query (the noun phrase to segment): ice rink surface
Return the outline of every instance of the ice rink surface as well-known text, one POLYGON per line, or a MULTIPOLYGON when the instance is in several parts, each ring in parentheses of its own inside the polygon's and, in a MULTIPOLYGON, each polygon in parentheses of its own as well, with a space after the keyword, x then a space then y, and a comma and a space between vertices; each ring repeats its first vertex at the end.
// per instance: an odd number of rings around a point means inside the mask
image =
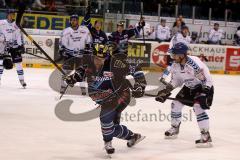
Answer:
MULTIPOLYGON (((56 117, 54 110, 57 103, 56 96, 60 96, 49 87, 48 80, 50 73, 54 70, 44 69, 25 69, 25 78, 28 85, 26 89, 22 89, 18 81, 16 70, 4 71, 0 89, 0 160, 90 160, 105 159, 106 157, 103 145, 99 120, 95 119, 89 121, 79 122, 69 122, 63 121, 56 117)), ((113 155, 112 159, 121 160, 188 160, 192 159, 197 160, 239 160, 240 142, 240 76, 220 75, 213 75, 215 89, 214 102, 212 108, 208 112, 210 119, 210 130, 213 141, 214 148, 195 148, 194 142, 200 136, 194 113, 189 107, 184 107, 185 119, 181 126, 179 137, 175 140, 165 140, 163 135, 165 130, 170 127, 170 122, 164 116, 169 115, 171 101, 167 101, 163 104, 157 102, 152 98, 143 98, 137 99, 137 104, 126 109, 123 113, 123 124, 127 125, 132 131, 140 133, 146 136, 146 139, 133 148, 126 147, 126 141, 114 139, 113 144, 117 153, 113 155)), ((81 96, 66 96, 62 99, 71 99, 75 101, 71 109, 72 113, 80 113, 84 111, 90 110, 96 107, 90 98, 81 96)))

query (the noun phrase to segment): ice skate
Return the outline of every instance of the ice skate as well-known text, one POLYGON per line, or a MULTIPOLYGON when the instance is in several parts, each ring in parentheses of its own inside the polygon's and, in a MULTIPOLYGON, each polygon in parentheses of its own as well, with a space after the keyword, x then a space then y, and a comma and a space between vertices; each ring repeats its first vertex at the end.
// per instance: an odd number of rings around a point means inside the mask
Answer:
POLYGON ((110 140, 109 142, 105 142, 104 145, 104 149, 105 149, 107 154, 110 155, 114 153, 115 151, 116 150, 112 147, 112 143, 110 140))
POLYGON ((179 130, 180 124, 176 126, 172 125, 170 129, 165 132, 165 139, 176 139, 179 133, 179 130))
POLYGON ((24 89, 25 89, 27 85, 24 80, 20 80, 20 83, 24 89))
POLYGON ((212 141, 209 131, 207 131, 203 130, 202 132, 201 130, 201 138, 200 139, 195 141, 196 147, 199 148, 208 148, 212 147, 212 141))
POLYGON ((64 94, 66 90, 66 87, 65 86, 61 86, 60 90, 60 94, 64 94))
POLYGON ((141 141, 146 137, 141 135, 142 134, 135 133, 130 137, 132 138, 128 140, 127 145, 129 147, 131 147, 135 145, 141 141))
POLYGON ((86 88, 84 87, 80 87, 81 89, 82 95, 86 95, 86 88))

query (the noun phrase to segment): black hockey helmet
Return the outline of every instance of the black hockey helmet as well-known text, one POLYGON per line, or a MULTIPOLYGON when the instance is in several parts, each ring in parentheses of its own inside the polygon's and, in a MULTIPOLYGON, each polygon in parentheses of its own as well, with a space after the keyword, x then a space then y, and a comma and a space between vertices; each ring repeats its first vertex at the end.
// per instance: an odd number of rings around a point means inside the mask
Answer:
POLYGON ((110 56, 110 51, 109 53, 108 46, 107 45, 95 44, 94 47, 93 55, 94 55, 100 58, 106 58, 110 56))
POLYGON ((124 26, 124 22, 123 21, 119 21, 117 24, 117 26, 122 26, 123 27, 124 26))
POLYGON ((3 65, 6 70, 9 70, 13 68, 13 64, 12 59, 10 55, 4 55, 3 60, 3 65))
POLYGON ((193 31, 191 37, 198 37, 198 33, 199 32, 193 31))

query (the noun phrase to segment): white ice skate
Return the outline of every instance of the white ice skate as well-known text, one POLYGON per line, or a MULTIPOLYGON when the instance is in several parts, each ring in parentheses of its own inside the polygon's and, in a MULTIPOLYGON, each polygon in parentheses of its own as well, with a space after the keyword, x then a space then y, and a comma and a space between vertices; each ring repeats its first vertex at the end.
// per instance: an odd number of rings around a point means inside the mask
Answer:
POLYGON ((165 132, 165 139, 176 139, 179 133, 179 130, 180 124, 176 126, 172 125, 170 129, 165 132))
POLYGON ((199 148, 209 148, 213 146, 212 143, 212 141, 209 131, 203 131, 205 130, 201 131, 201 138, 200 139, 195 141, 196 147, 199 148))
POLYGON ((24 89, 25 89, 27 85, 24 80, 20 80, 20 83, 24 89))
POLYGON ((105 142, 104 144, 104 148, 106 151, 108 155, 110 155, 114 153, 115 151, 116 150, 112 147, 112 143, 110 140, 109 142, 105 142))
POLYGON ((132 139, 128 140, 127 145, 128 147, 132 147, 143 140, 145 137, 145 136, 140 135, 142 134, 134 133, 131 137, 131 138, 132 139))

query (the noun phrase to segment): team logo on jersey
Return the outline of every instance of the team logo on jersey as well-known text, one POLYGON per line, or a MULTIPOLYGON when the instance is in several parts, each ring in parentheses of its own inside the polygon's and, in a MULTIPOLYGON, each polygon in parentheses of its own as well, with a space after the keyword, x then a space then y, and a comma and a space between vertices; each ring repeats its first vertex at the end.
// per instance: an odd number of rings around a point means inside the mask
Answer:
POLYGON ((80 33, 85 34, 87 32, 85 31, 80 31, 80 33))
POLYGON ((126 67, 126 63, 125 65, 124 62, 120 60, 116 60, 114 63, 114 67, 117 68, 125 68, 126 67))
POLYGON ((104 77, 113 77, 113 73, 112 72, 104 71, 103 74, 104 77))

